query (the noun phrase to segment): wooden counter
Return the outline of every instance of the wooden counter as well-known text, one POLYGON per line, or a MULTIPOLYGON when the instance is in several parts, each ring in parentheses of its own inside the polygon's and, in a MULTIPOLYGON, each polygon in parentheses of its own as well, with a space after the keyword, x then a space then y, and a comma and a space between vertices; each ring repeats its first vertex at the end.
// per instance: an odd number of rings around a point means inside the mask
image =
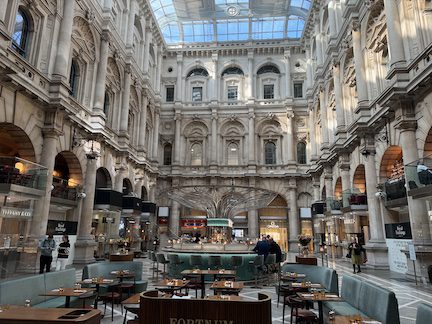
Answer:
POLYGON ((222 323, 249 324, 272 324, 271 307, 271 299, 269 295, 264 293, 258 293, 258 299, 254 300, 233 300, 227 301, 223 299, 215 299, 211 298, 207 299, 187 299, 177 298, 175 299, 158 297, 158 291, 148 291, 141 294, 139 321, 140 324, 171 324, 186 323, 193 321, 195 323, 214 322, 217 320, 222 323))
POLYGON ((124 254, 116 253, 114 254, 110 254, 109 260, 112 261, 133 261, 134 257, 134 253, 130 253, 124 254))
POLYGON ((96 324, 99 324, 101 320, 101 311, 97 310, 89 310, 89 312, 75 318, 61 319, 59 318, 78 309, 66 308, 43 308, 21 307, 18 308, 14 307, 10 307, 10 309, 6 309, 2 308, 3 312, 0 312, 0 324, 20 324, 24 323, 43 324, 66 323, 96 324))

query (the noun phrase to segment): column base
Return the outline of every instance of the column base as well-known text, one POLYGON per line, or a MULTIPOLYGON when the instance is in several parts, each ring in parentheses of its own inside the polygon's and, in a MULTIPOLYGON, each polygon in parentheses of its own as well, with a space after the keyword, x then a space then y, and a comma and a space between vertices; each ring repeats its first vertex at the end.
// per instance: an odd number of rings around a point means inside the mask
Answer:
POLYGON ((432 243, 428 243, 422 244, 414 243, 416 254, 416 261, 413 262, 409 257, 409 251, 403 251, 407 258, 407 265, 408 269, 406 273, 406 277, 410 279, 415 280, 415 273, 416 273, 417 281, 423 284, 432 283, 432 278, 429 278, 428 271, 428 266, 432 265, 432 243), (414 274, 414 262, 415 264, 415 272, 414 274))
POLYGON ((299 254, 301 247, 298 246, 299 242, 297 239, 293 239, 295 240, 288 240, 288 251, 291 252, 299 254))
POLYGON ((388 248, 385 242, 377 242, 369 241, 364 247, 366 251, 368 262, 367 260, 366 267, 374 269, 384 269, 389 270, 388 257, 388 248))
POLYGON ((73 263, 76 264, 87 264, 95 262, 94 254, 97 244, 94 240, 88 239, 78 239, 76 243, 75 244, 75 254, 73 263))

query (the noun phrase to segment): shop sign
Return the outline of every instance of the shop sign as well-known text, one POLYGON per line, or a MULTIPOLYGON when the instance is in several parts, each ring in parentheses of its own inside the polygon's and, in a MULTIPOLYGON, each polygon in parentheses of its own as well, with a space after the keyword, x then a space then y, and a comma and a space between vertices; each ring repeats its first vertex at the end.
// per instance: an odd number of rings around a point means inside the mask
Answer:
POLYGON ((113 217, 103 217, 102 222, 103 223, 110 223, 114 224, 115 222, 115 218, 113 217))
POLYGON ((25 209, 10 207, 0 207, 0 215, 1 217, 10 218, 31 218, 33 214, 33 209, 25 209))
POLYGON ((269 225, 267 225, 267 228, 279 228, 279 224, 278 226, 274 221, 271 221, 269 225))
POLYGON ((353 218, 351 219, 344 219, 344 224, 346 225, 355 224, 355 219, 353 218))
POLYGON ((409 222, 404 222, 406 223, 399 223, 385 224, 385 226, 386 238, 391 239, 412 239, 411 227, 409 222))
POLYGON ((77 233, 77 228, 78 222, 67 221, 49 220, 48 219, 47 232, 54 234, 52 235, 76 235, 77 233))

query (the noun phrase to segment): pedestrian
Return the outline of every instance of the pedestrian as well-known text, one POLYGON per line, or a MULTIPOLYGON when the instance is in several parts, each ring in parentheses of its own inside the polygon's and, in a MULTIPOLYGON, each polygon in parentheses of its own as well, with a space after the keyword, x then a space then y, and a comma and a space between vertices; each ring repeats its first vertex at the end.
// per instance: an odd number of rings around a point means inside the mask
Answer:
POLYGON ((63 235, 62 240, 64 241, 63 242, 59 244, 57 261, 56 270, 57 271, 61 270, 65 270, 68 261, 70 246, 68 235, 63 235))
POLYGON ((365 254, 365 250, 361 244, 360 244, 356 238, 353 238, 352 242, 349 244, 348 248, 349 252, 347 256, 351 258, 353 266, 353 273, 356 273, 356 264, 357 266, 357 273, 361 273, 361 269, 360 265, 365 262, 366 262, 366 258, 362 257, 362 253, 365 254))
POLYGON ((46 266, 46 272, 50 272, 52 260, 52 253, 55 249, 56 248, 56 244, 52 234, 48 234, 48 237, 44 239, 41 243, 39 247, 41 251, 40 262, 40 272, 38 273, 43 273, 46 266))
POLYGON ((264 255, 264 258, 266 258, 269 253, 269 251, 270 247, 266 236, 264 235, 263 235, 261 240, 257 242, 257 243, 253 250, 255 252, 259 255, 264 255))
POLYGON ((270 246, 269 249, 269 253, 271 254, 275 254, 276 256, 276 263, 280 263, 282 260, 282 252, 280 247, 276 241, 271 237, 270 236, 269 242, 270 246))

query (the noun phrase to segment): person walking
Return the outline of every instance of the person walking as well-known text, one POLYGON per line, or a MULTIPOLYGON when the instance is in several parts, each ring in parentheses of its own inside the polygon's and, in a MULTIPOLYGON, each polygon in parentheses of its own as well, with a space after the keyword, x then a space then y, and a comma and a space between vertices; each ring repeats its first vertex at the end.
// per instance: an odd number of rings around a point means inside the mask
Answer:
POLYGON ((270 247, 266 236, 264 235, 263 235, 261 240, 257 242, 257 243, 253 250, 255 252, 259 255, 264 255, 264 258, 266 258, 269 253, 270 247))
POLYGON ((70 246, 68 235, 63 235, 62 240, 64 241, 63 242, 59 244, 57 262, 56 267, 56 271, 63 270, 65 270, 68 261, 70 246))
POLYGON ((56 244, 52 234, 49 234, 48 237, 43 240, 40 245, 41 254, 40 259, 40 273, 41 275, 44 271, 44 270, 46 266, 46 272, 50 272, 52 260, 52 251, 54 251, 56 247, 56 244))
POLYGON ((356 273, 356 264, 357 266, 357 273, 361 273, 361 268, 360 266, 363 262, 365 258, 362 257, 362 253, 365 253, 365 249, 363 247, 358 241, 357 239, 353 239, 351 243, 350 243, 348 247, 349 251, 349 253, 348 253, 351 258, 353 266, 353 273, 356 273))

